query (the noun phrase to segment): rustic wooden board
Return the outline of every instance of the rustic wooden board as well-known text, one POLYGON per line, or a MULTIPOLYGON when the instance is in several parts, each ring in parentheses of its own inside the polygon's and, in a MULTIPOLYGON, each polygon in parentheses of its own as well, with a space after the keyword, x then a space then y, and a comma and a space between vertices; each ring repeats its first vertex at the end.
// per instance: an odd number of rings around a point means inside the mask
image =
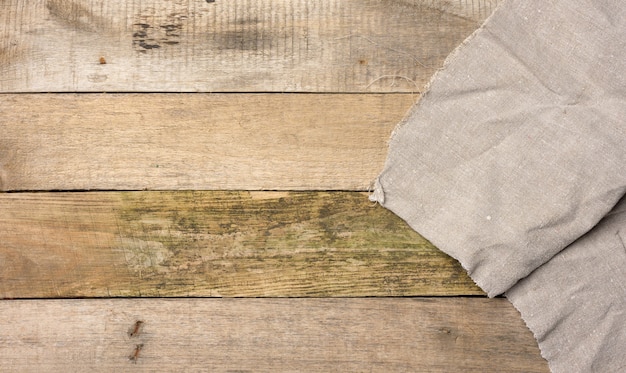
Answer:
POLYGON ((128 94, 7 94, 0 96, 0 190, 131 190, 154 189, 164 190, 193 189, 283 190, 367 190, 385 162, 389 134, 417 98, 410 94, 128 94))
POLYGON ((389 211, 368 201, 366 193, 327 192, 98 192, 76 193, 0 193, 0 298, 159 296, 385 296, 484 294, 471 281, 457 262, 439 251, 389 211))
POLYGON ((100 92, 104 91, 235 92, 419 92, 448 54, 476 29, 495 8, 498 0, 337 0, 317 1, 295 0, 219 0, 209 2, 202 0, 0 0, 0 92, 100 92))
POLYGON ((549 372, 546 362, 541 357, 531 334, 509 302, 504 299, 440 299, 380 298, 376 299, 212 299, 79 300, 0 301, 0 362, 3 372, 56 372, 169 371, 256 372, 544 372, 549 372), (136 354, 137 345, 142 346, 135 361, 128 358, 136 354), (136 321, 144 321, 134 334, 136 321))

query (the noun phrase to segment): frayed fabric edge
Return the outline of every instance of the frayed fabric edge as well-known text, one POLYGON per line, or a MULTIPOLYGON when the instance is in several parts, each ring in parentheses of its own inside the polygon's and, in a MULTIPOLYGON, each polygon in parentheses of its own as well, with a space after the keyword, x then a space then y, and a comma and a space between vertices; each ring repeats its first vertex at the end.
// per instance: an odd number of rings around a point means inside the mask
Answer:
MULTIPOLYGON (((486 26, 492 18, 500 11, 502 7, 507 1, 503 0, 498 5, 491 15, 487 17, 481 25, 464 40, 447 56, 442 65, 431 77, 426 85, 424 86, 423 91, 417 101, 411 107, 400 121, 396 125, 392 131, 387 141, 388 146, 396 135, 399 129, 406 124, 416 111, 420 110, 422 98, 429 94, 430 88, 434 81, 438 78, 439 74, 443 71, 457 58, 459 51, 478 35, 485 30, 486 26)), ((375 202, 386 208, 385 203, 385 191, 380 181, 380 179, 388 165, 388 158, 382 170, 373 182, 373 187, 368 197, 371 202, 375 202)), ((466 268, 465 264, 460 262, 457 258, 454 258, 461 263, 463 268, 474 282, 484 291, 484 287, 473 277, 471 272, 466 268)), ((500 294, 488 294, 490 298, 500 294)))
POLYGON ((503 5, 508 1, 502 0, 491 14, 484 20, 482 24, 456 47, 452 51, 445 59, 441 67, 437 69, 424 86, 422 92, 417 100, 393 129, 389 138, 388 143, 394 138, 398 130, 406 124, 411 116, 421 107, 420 101, 429 93, 432 83, 438 78, 439 74, 447 68, 449 64, 455 60, 459 53, 459 51, 463 48, 472 40, 483 31, 491 19, 495 15, 500 11, 503 5))
MULTIPOLYGON (((447 56, 442 65, 431 77, 425 86, 417 101, 415 102, 400 121, 396 125, 392 131, 387 141, 388 146, 396 135, 397 131, 406 124, 411 116, 419 109, 421 99, 427 95, 433 82, 438 77, 439 73, 445 69, 456 57, 460 49, 464 47, 468 43, 477 35, 482 31, 487 23, 501 7, 506 0, 503 0, 489 17, 487 17, 480 27, 471 34, 447 56)), ((380 178, 387 167, 387 159, 383 168, 383 169, 372 183, 373 187, 368 198, 371 202, 375 202, 383 206, 385 202, 385 195, 384 190, 380 182, 380 178)))
MULTIPOLYGON (((496 8, 491 15, 487 17, 478 29, 477 29, 464 40, 447 56, 442 65, 431 77, 425 86, 417 101, 415 102, 400 121, 396 125, 392 131, 387 141, 388 146, 396 135, 398 130, 406 124, 411 116, 420 108, 421 99, 429 93, 431 86, 441 72, 446 69, 448 65, 454 61, 460 50, 464 47, 481 32, 483 32, 490 19, 498 12, 499 12, 506 0, 503 0, 496 8)), ((380 178, 387 167, 387 159, 382 170, 373 182, 373 188, 368 198, 371 202, 375 202, 384 207, 385 202, 385 193, 381 183, 380 182, 380 178)))
POLYGON ((504 296, 518 312, 527 329, 532 333, 533 337, 538 344, 539 351, 541 356, 548 364, 550 371, 553 372, 554 370, 550 359, 546 356, 546 352, 542 346, 539 342, 539 337, 534 329, 530 327, 528 319, 532 316, 526 315, 526 311, 522 309, 521 305, 518 304, 512 300, 508 298, 505 291, 504 296))

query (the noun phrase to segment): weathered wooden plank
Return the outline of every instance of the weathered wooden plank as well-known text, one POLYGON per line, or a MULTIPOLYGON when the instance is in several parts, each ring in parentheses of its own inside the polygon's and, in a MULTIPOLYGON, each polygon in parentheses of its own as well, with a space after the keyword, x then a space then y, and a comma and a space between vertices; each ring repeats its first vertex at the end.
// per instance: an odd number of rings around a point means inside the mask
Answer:
POLYGON ((290 190, 367 190, 385 162, 389 134, 417 97, 410 94, 181 94, 0 94, 0 190, 137 190, 148 189, 171 190, 185 189, 290 190))
POLYGON ((197 0, 5 0, 0 2, 0 92, 130 91, 277 92, 419 92, 448 54, 479 26, 500 0, 339 0, 317 1, 295 0, 219 0, 210 2, 197 0))
POLYGON ((516 310, 505 299, 459 298, 379 298, 368 299, 143 299, 0 301, 0 365, 4 372, 43 372, 180 371, 245 372, 544 372, 550 372, 530 332, 524 325, 516 310), (134 334, 136 321, 143 322, 134 334))
POLYGON ((389 296, 483 294, 467 276, 457 262, 439 251, 392 213, 368 201, 366 193, 332 192, 150 192, 8 193, 0 194, 0 298, 161 296, 389 296))

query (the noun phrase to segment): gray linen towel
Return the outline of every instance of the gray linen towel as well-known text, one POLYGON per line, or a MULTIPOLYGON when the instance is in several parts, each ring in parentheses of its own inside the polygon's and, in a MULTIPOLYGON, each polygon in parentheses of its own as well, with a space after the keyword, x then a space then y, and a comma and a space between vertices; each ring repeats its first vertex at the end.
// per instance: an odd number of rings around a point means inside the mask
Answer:
MULTIPOLYGON (((477 32, 449 57, 443 69, 436 74, 427 91, 391 137, 387 162, 377 181, 371 198, 394 212, 439 248, 459 260, 477 284, 491 296, 506 292, 537 337, 553 372, 626 370, 626 308, 624 304, 626 278, 624 267, 614 268, 626 252, 617 246, 620 235, 591 231, 626 193, 626 3, 622 0, 506 0, 477 32), (582 250, 590 258, 602 257, 595 270, 577 264, 582 250), (565 335, 567 317, 577 317, 577 334, 565 335), (614 286, 601 286, 599 279, 611 280, 614 286), (573 314, 571 310, 591 303, 595 304, 573 314), (593 339, 581 337, 595 332, 593 339), (595 357, 576 358, 586 353, 595 357), (573 279, 571 270, 579 272, 573 279), (596 273, 606 267, 607 273, 596 273), (561 291, 560 297, 550 296, 561 291)), ((601 232, 609 220, 626 232, 625 220, 615 211, 597 227, 601 232)))

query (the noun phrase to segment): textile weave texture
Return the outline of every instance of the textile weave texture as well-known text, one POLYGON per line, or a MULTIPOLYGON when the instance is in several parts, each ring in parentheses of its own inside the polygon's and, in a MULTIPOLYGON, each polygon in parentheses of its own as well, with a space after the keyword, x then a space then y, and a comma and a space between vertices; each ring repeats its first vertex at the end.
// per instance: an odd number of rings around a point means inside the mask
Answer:
POLYGON ((424 95, 394 132, 390 141, 388 158, 370 197, 403 218, 410 226, 448 254, 459 260, 474 281, 491 296, 506 293, 538 340, 540 348, 553 372, 607 372, 626 371, 626 228, 626 201, 619 202, 626 193, 626 3, 621 0, 505 0, 485 24, 448 58, 443 69, 436 74, 424 95))

